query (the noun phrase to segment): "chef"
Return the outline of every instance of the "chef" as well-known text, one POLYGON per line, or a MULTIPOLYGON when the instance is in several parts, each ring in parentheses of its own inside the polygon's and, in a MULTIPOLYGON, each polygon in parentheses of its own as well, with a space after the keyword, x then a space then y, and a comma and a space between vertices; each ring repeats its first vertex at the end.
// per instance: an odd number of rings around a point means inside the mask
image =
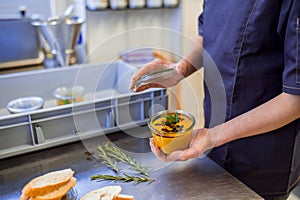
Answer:
POLYGON ((291 190, 298 184, 300 172, 300 0, 251 0, 247 1, 227 0, 206 0, 204 4, 204 10, 199 19, 199 35, 197 39, 199 47, 192 50, 190 54, 185 56, 177 63, 172 63, 161 60, 155 60, 142 68, 132 78, 131 87, 139 91, 152 87, 168 87, 176 84, 181 80, 198 70, 203 64, 204 68, 205 94, 204 104, 205 120, 205 127, 196 131, 189 149, 174 152, 169 155, 163 154, 151 139, 150 143, 153 153, 164 161, 183 161, 198 157, 205 152, 209 152, 208 156, 256 192, 266 199, 287 199, 291 190), (179 76, 175 76, 166 83, 164 82, 144 85, 140 87, 134 86, 134 82, 145 74, 158 70, 164 67, 173 67, 179 76), (220 122, 217 116, 224 114, 224 121, 220 122), (209 58, 213 61, 214 65, 209 62, 209 58), (215 95, 224 93, 224 98, 220 95, 215 95), (224 104, 224 113, 221 109, 224 104), (215 64, 217 70, 213 69, 215 64))

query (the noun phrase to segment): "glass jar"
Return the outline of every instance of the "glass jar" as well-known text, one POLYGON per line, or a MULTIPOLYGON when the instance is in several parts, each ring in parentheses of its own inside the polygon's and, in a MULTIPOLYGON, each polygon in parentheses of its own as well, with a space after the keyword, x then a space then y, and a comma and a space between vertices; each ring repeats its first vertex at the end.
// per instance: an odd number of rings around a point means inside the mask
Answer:
POLYGON ((140 8, 144 8, 146 4, 146 0, 129 0, 129 8, 134 9, 140 8))
POLYGON ((93 10, 106 9, 108 8, 108 0, 86 0, 86 5, 89 10, 93 10))
POLYGON ((165 0, 163 1, 164 7, 174 7, 178 6, 179 2, 179 0, 165 0))
POLYGON ((109 2, 111 10, 112 9, 123 9, 127 8, 128 4, 128 1, 126 0, 110 0, 109 2))
POLYGON ((150 8, 158 8, 163 6, 163 0, 147 0, 147 7, 150 8))

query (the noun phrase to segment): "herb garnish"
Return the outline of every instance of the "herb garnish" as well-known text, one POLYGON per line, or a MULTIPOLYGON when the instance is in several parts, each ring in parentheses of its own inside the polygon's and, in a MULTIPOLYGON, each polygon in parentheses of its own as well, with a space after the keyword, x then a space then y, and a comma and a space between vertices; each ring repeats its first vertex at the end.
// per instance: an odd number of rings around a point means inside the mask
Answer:
POLYGON ((179 119, 177 111, 174 116, 170 114, 166 114, 165 116, 161 116, 161 118, 165 118, 166 120, 167 121, 163 121, 162 124, 157 123, 157 124, 154 125, 164 125, 175 124, 179 122, 179 119))
POLYGON ((172 115, 173 114, 167 114, 163 116, 160 117, 166 119, 160 123, 156 123, 153 125, 158 126, 164 126, 161 129, 162 133, 169 132, 179 132, 183 131, 183 129, 184 125, 182 125, 176 124, 184 119, 180 117, 179 116, 177 112, 176 113, 172 115))

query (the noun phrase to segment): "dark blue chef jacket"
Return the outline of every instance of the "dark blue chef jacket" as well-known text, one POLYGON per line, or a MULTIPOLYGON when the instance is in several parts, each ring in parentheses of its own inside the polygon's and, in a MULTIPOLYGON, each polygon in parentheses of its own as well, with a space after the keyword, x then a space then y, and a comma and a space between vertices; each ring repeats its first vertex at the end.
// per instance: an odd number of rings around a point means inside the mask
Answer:
MULTIPOLYGON (((214 117, 211 111, 212 102, 216 103, 225 104, 225 121, 229 120, 262 104, 283 92, 300 96, 300 29, 299 25, 300 11, 300 0, 205 0, 204 11, 199 18, 199 34, 203 36, 203 45, 205 50, 213 60, 219 71, 223 86, 218 86, 216 73, 210 73, 209 66, 204 66, 204 75, 206 84, 204 105, 205 111, 205 126, 210 127, 220 123, 211 121, 214 117), (216 84, 210 87, 225 88, 225 98, 215 99, 211 98, 211 90, 208 90, 207 82, 213 85, 214 80, 216 84)), ((265 197, 269 195, 283 195, 289 192, 299 181, 300 169, 300 119, 272 132, 237 140, 213 149, 209 154, 210 157, 259 194, 265 197)))

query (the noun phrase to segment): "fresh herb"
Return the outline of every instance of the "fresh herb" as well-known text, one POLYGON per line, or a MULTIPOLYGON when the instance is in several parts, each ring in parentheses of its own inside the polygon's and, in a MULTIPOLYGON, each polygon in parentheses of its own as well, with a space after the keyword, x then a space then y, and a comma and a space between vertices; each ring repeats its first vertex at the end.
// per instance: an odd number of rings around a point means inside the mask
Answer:
POLYGON ((184 125, 182 125, 176 124, 180 121, 184 120, 184 119, 179 117, 178 113, 176 111, 176 113, 172 115, 173 114, 167 114, 163 116, 160 117, 165 119, 165 121, 161 121, 161 123, 156 123, 153 125, 158 126, 164 126, 161 129, 162 132, 179 132, 183 131, 183 129, 184 125))
POLYGON ((150 182, 150 183, 154 181, 155 180, 148 177, 142 176, 133 176, 126 174, 122 175, 124 176, 120 176, 106 175, 99 174, 97 175, 91 176, 91 180, 105 180, 120 181, 124 183, 127 182, 133 182, 137 184, 144 182, 150 182))
POLYGON ((165 118, 165 121, 162 121, 161 124, 157 123, 154 125, 166 125, 175 124, 179 122, 179 119, 178 114, 176 111, 175 115, 169 114, 167 114, 161 117, 161 118, 165 118))
POLYGON ((176 111, 175 115, 168 114, 164 117, 167 119, 166 124, 168 123, 169 124, 175 124, 179 122, 178 118, 178 114, 176 111))
POLYGON ((133 182, 137 184, 139 183, 146 182, 150 182, 150 183, 154 181, 154 179, 149 178, 149 175, 148 168, 144 167, 133 158, 125 153, 120 149, 116 147, 112 146, 108 143, 106 143, 102 146, 98 146, 97 149, 98 154, 99 152, 100 161, 108 167, 112 169, 117 173, 119 173, 119 171, 116 165, 116 161, 119 161, 129 165, 136 171, 139 172, 139 175, 131 175, 127 173, 125 173, 122 175, 106 175, 100 174, 92 176, 91 175, 91 180, 109 180, 127 182, 133 182))
POLYGON ((117 173, 119 173, 119 171, 117 167, 116 162, 111 159, 102 147, 103 146, 98 146, 97 149, 102 162, 104 164, 108 167, 112 169, 117 173))
POLYGON ((141 163, 139 163, 133 158, 129 155, 125 153, 120 149, 116 147, 112 146, 107 143, 104 145, 104 149, 106 152, 106 154, 112 158, 113 158, 117 161, 119 161, 127 164, 133 167, 134 169, 135 170, 141 174, 147 176, 149 176, 149 173, 147 168, 141 165, 141 163))

